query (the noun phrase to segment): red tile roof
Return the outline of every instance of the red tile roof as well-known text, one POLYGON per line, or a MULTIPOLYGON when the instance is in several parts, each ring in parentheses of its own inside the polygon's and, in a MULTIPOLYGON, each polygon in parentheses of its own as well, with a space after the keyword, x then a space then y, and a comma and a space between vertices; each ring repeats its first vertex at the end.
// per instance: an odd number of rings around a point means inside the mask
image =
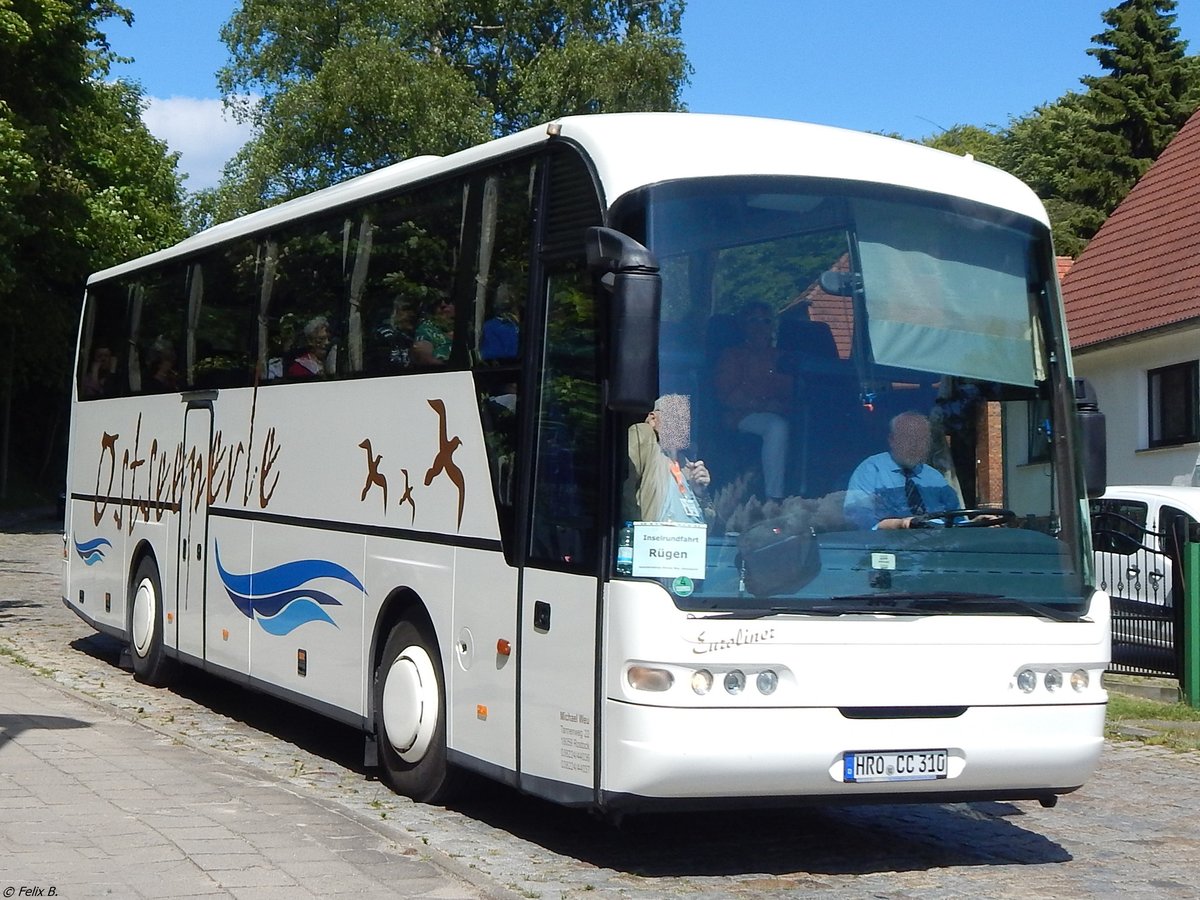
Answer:
POLYGON ((1194 114, 1104 224, 1072 266, 1063 283, 1064 301, 1072 347, 1082 348, 1200 317, 1200 111, 1194 114))
MULTIPOLYGON (((840 358, 847 359, 851 356, 853 328, 853 303, 851 298, 832 295, 825 292, 820 286, 819 281, 814 281, 810 286, 788 304, 782 312, 801 306, 808 305, 808 317, 815 321, 824 322, 830 326, 840 358)), ((848 253, 841 255, 837 261, 829 267, 831 271, 847 272, 850 268, 848 253)))

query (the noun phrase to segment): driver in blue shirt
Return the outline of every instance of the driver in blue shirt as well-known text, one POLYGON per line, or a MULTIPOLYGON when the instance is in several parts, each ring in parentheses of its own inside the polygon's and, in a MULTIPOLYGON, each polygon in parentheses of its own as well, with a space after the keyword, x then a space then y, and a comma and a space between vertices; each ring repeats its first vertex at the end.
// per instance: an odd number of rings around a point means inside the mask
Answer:
POLYGON ((957 509, 962 506, 960 498, 941 473, 927 463, 931 447, 931 432, 928 416, 911 410, 896 416, 890 423, 887 452, 872 455, 859 464, 851 476, 844 502, 845 516, 863 529, 903 529, 912 527, 914 519, 929 513, 957 509))

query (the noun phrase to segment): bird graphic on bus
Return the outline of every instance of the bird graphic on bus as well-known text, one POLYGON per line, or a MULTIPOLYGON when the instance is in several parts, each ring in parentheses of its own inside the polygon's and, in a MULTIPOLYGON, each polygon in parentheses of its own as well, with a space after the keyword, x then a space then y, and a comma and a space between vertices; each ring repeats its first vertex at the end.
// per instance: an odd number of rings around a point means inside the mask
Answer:
POLYGON ((453 453, 463 444, 458 435, 448 439, 445 402, 440 399, 429 399, 428 404, 439 416, 439 450, 425 476, 424 481, 425 486, 430 486, 434 478, 444 472, 458 489, 457 525, 461 527, 465 498, 465 487, 463 472, 453 461, 453 453))
POLYGON ((310 584, 326 578, 346 583, 365 595, 365 587, 347 568, 328 560, 310 559, 295 560, 257 572, 234 574, 223 568, 218 544, 216 548, 216 565, 224 587, 231 601, 246 617, 255 620, 265 631, 276 636, 287 634, 308 622, 327 622, 337 628, 337 624, 323 607, 343 605, 341 601, 324 591, 315 589, 310 584))
MULTIPOLYGON (((429 468, 425 472, 423 483, 425 487, 430 487, 438 476, 445 475, 458 491, 457 516, 457 526, 461 527, 465 503, 465 477, 461 468, 454 462, 453 455, 463 444, 460 436, 448 436, 446 405, 444 401, 439 398, 426 401, 438 416, 438 449, 429 468)), ((384 453, 376 453, 371 438, 364 438, 356 445, 366 452, 366 475, 360 494, 360 502, 365 502, 369 494, 377 487, 382 491, 383 506, 385 513, 389 510, 388 487, 388 477, 381 471, 384 453)), ((399 469, 404 479, 404 489, 396 506, 409 505, 411 519, 415 522, 417 507, 408 467, 399 469)))

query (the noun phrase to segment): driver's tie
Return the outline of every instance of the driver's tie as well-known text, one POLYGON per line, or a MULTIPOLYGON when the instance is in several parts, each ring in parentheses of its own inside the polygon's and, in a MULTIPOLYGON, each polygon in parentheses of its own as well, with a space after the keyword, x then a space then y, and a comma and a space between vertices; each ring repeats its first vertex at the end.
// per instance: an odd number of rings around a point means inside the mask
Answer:
POLYGON ((918 487, 913 476, 913 470, 909 468, 903 468, 905 497, 911 512, 915 515, 925 514, 926 510, 918 487))

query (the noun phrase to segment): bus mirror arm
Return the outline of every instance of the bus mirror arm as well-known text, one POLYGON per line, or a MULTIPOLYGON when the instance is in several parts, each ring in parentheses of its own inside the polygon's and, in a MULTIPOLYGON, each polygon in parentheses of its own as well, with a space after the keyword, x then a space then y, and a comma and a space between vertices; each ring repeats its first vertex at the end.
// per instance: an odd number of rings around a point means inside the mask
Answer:
POLYGON ((1083 470, 1086 493, 1089 498, 1097 498, 1105 492, 1107 484, 1106 433, 1105 415, 1100 411, 1094 388, 1085 378, 1076 378, 1074 383, 1077 415, 1082 446, 1083 470))
POLYGON ((633 239, 613 229, 593 227, 587 230, 586 241, 588 265, 610 296, 608 320, 610 325, 607 404, 610 409, 643 414, 652 408, 658 395, 659 379, 659 330, 661 299, 661 282, 657 260, 652 252, 633 239))
POLYGON ((598 275, 613 273, 631 272, 658 273, 659 267, 657 260, 653 253, 637 241, 614 229, 603 227, 589 227, 585 239, 588 268, 598 275))

